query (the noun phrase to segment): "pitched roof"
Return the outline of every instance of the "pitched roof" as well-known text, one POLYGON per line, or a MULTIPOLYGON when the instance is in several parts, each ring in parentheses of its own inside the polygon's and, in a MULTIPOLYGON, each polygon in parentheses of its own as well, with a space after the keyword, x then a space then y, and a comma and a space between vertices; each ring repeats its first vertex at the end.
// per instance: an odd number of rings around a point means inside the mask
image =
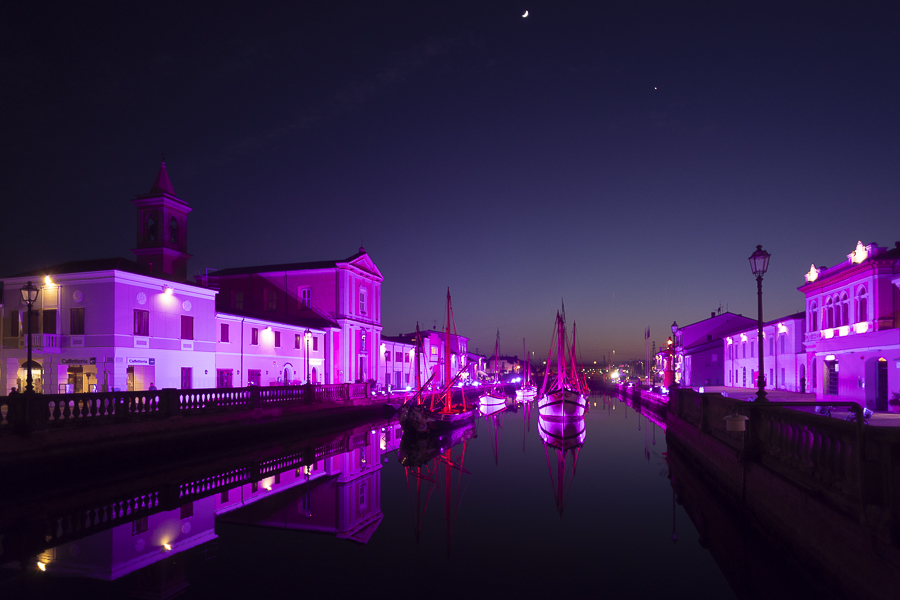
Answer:
POLYGON ((168 281, 196 285, 192 282, 173 277, 165 273, 153 272, 149 267, 140 265, 134 261, 120 257, 83 260, 79 261, 72 261, 16 274, 8 277, 42 277, 46 275, 54 275, 114 270, 157 278, 168 281))
POLYGON ((339 325, 325 316, 310 309, 302 309, 297 315, 279 315, 263 311, 249 311, 230 308, 226 310, 217 310, 218 313, 232 315, 239 317, 250 318, 299 327, 306 328, 324 329, 331 328, 339 328, 339 325))
POLYGON ((174 190, 166 171, 164 159, 161 163, 160 168, 151 188, 150 192, 151 194, 158 193, 165 193, 172 196, 176 196, 174 190))
POLYGON ((254 266, 241 267, 221 269, 216 272, 216 276, 221 277, 235 275, 274 272, 308 270, 334 268, 340 263, 350 262, 366 254, 364 248, 360 248, 359 252, 348 258, 344 259, 320 261, 254 266))

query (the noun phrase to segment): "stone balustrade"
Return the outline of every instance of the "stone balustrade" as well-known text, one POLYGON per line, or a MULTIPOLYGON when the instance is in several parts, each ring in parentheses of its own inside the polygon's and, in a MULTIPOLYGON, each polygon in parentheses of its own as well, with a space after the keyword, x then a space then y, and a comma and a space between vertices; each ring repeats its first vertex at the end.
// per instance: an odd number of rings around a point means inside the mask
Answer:
POLYGON ((257 410, 267 408, 285 408, 368 399, 372 396, 368 383, 232 388, 192 389, 168 389, 132 392, 101 392, 70 394, 22 394, 0 397, 0 435, 85 426, 109 426, 118 423, 165 419, 177 416, 193 416, 257 410))

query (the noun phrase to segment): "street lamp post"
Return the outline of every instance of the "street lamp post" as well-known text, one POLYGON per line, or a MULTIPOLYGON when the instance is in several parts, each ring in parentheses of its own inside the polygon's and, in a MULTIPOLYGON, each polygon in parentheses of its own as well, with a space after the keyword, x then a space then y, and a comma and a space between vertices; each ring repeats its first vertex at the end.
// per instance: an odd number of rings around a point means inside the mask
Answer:
POLYGON ((765 382, 763 353, 764 349, 763 334, 762 284, 763 276, 767 270, 770 254, 763 250, 761 245, 757 245, 756 250, 749 258, 752 272, 757 281, 758 305, 758 389, 756 395, 756 402, 768 402, 765 390, 765 382))
POLYGON ((309 345, 311 337, 311 332, 308 328, 304 333, 305 347, 306 371, 306 383, 309 384, 310 382, 310 373, 309 350, 309 345))
POLYGON ((32 310, 38 294, 38 290, 30 280, 26 285, 21 288, 22 300, 27 304, 28 309, 27 337, 26 342, 27 348, 26 377, 26 384, 25 393, 34 393, 32 370, 32 310))

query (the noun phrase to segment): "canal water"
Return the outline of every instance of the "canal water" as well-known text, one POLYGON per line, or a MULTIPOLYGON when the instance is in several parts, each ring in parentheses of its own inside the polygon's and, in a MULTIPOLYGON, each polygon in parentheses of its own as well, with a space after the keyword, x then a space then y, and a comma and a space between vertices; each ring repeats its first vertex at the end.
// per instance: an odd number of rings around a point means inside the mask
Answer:
POLYGON ((0 570, 0 598, 88 597, 95 598, 157 597, 209 598, 310 596, 441 598, 586 594, 612 598, 732 598, 736 596, 677 499, 671 485, 664 429, 650 417, 609 396, 592 396, 582 432, 566 441, 544 444, 537 415, 526 404, 479 421, 452 449, 412 448, 421 466, 406 468, 398 460, 399 427, 385 420, 364 425, 316 450, 316 464, 288 468, 260 480, 196 498, 187 505, 72 538, 31 558, 17 557, 0 570))

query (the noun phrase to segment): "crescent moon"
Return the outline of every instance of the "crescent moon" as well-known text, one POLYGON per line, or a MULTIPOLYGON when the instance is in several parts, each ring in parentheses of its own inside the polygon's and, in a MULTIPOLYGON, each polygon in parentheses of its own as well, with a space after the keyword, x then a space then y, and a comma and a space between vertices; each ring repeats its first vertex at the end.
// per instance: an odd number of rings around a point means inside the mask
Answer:
POLYGON ((524 14, 521 16, 524 18, 528 17, 529 13, 527 9, 524 14))

